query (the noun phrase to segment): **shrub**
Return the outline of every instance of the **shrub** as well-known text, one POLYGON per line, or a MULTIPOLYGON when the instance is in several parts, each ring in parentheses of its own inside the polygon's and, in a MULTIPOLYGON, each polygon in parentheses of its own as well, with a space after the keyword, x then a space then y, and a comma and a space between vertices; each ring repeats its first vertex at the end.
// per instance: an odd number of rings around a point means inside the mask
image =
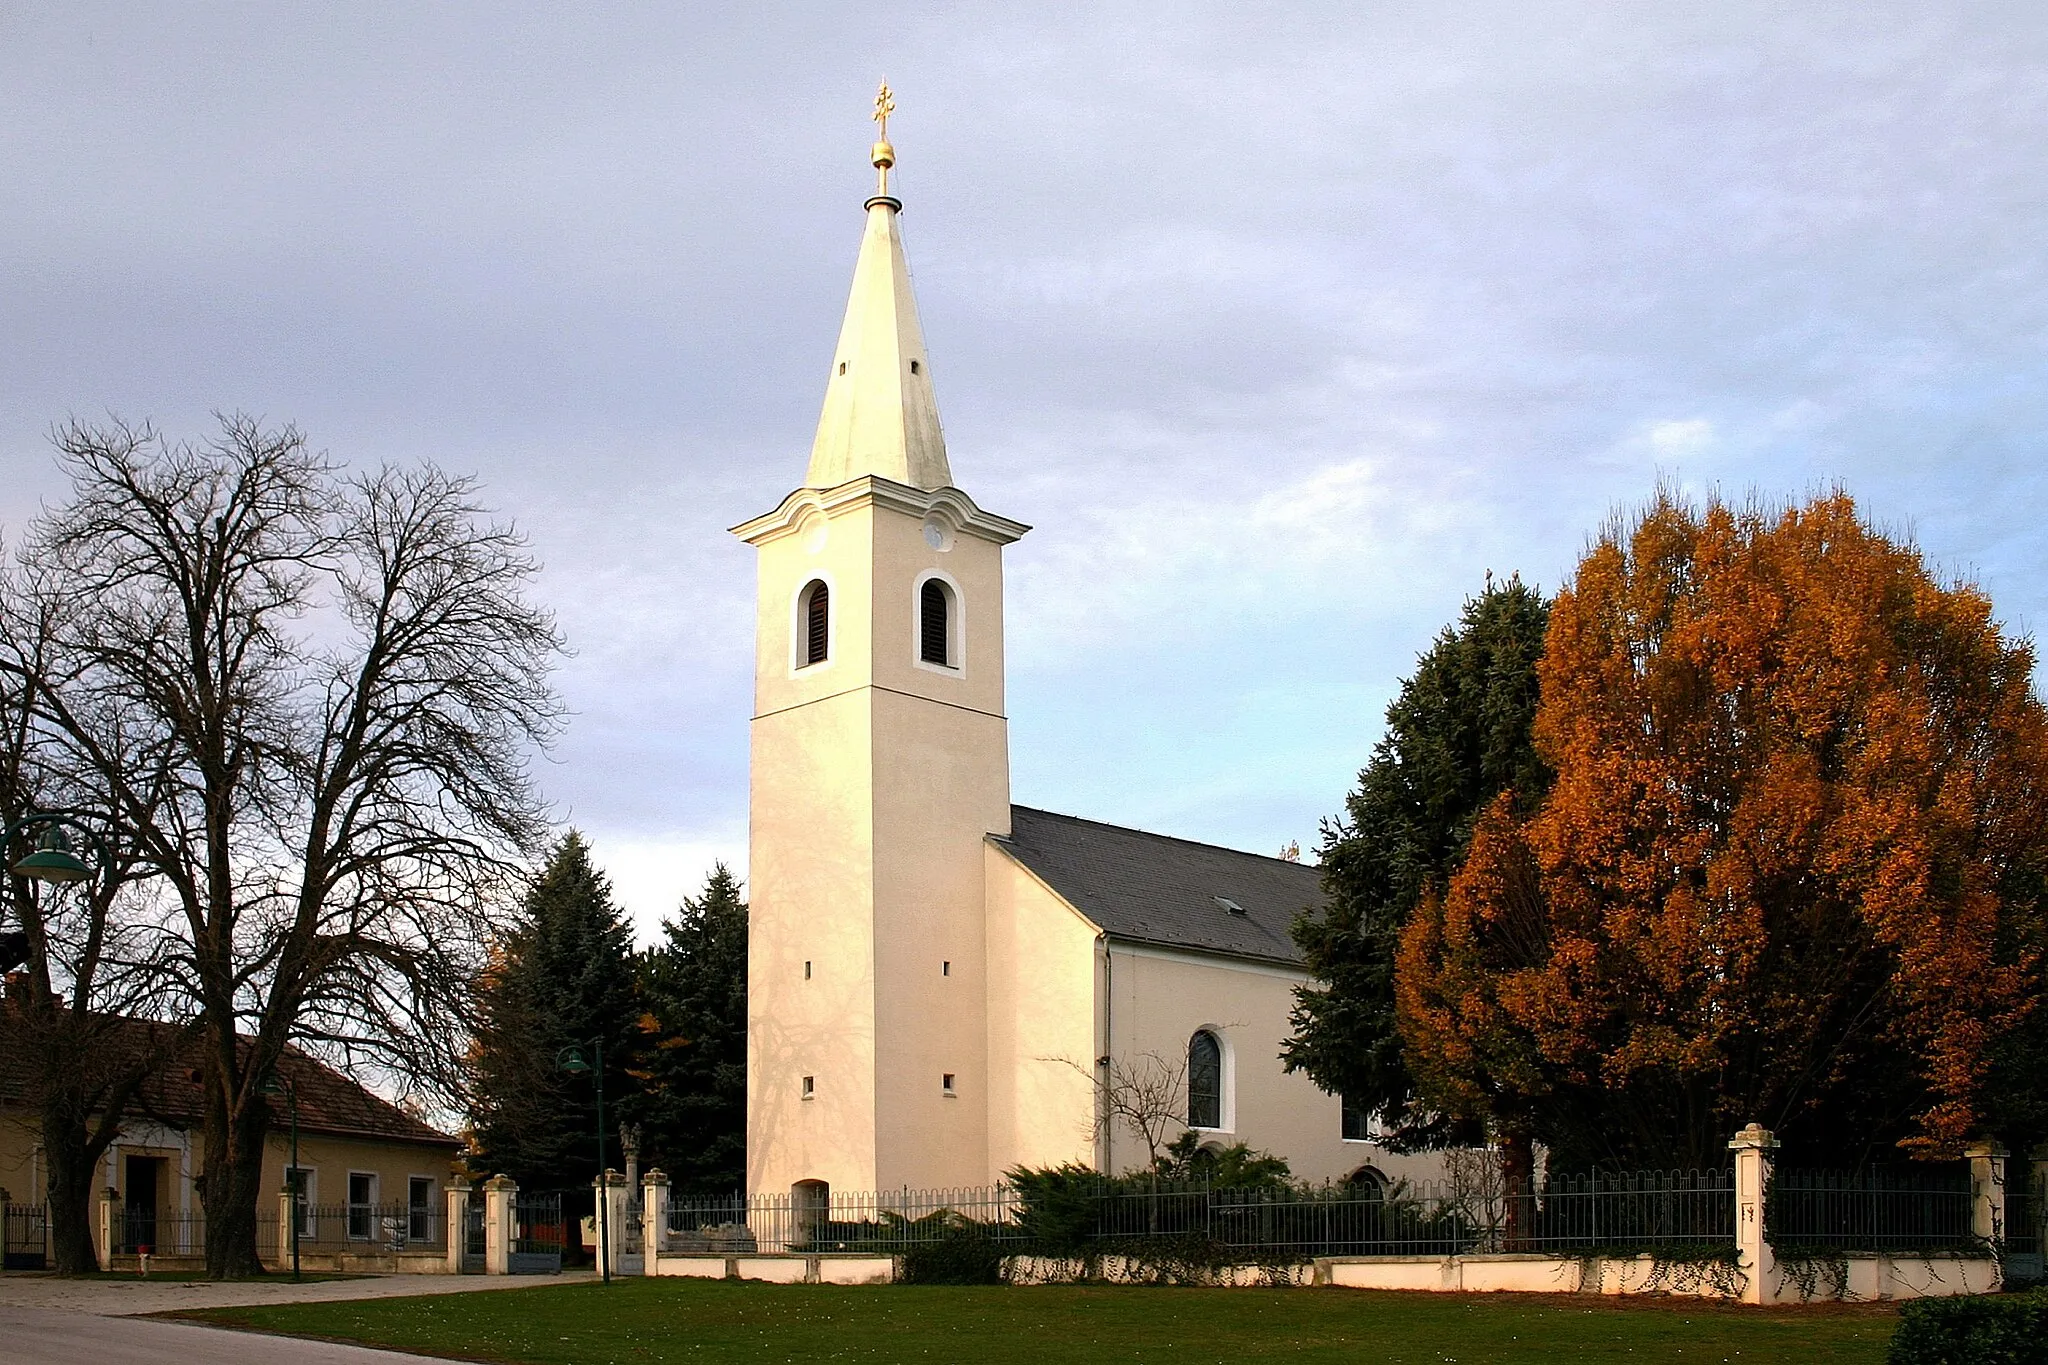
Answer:
POLYGON ((1889 1365, 2048 1365, 2048 1292, 2037 1290, 2021 1294, 1918 1299, 1901 1308, 1901 1323, 1892 1340, 1887 1358, 1889 1365))
POLYGON ((1004 1250, 990 1224, 970 1219, 950 1210, 945 1210, 911 1221, 891 1212, 882 1214, 889 1224, 889 1234, 901 1247, 898 1283, 913 1284, 981 1285, 1001 1283, 1004 1250))

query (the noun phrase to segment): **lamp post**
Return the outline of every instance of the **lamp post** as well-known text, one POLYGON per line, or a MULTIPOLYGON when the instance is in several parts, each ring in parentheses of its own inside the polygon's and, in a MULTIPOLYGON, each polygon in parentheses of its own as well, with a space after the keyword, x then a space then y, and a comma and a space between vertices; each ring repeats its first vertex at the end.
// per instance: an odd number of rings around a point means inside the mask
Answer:
MULTIPOLYGON (((4 849, 18 835, 38 826, 43 828, 35 849, 10 868, 20 876, 55 886, 94 879, 97 870, 74 854, 64 830, 67 826, 83 834, 99 865, 99 872, 104 872, 110 859, 105 845, 89 825, 63 811, 29 811, 0 830, 0 849, 4 849)), ((10 971, 29 960, 29 936, 25 929, 0 933, 0 971, 10 971)))
POLYGON ((609 1284, 612 1269, 608 1227, 609 1186, 606 1180, 602 1038, 591 1039, 592 1061, 585 1061, 581 1045, 566 1046, 558 1054, 557 1062, 560 1069, 573 1075, 591 1074, 595 1084, 598 1185, 597 1210, 601 1272, 604 1283, 609 1284))
POLYGON ((299 1111, 295 1084, 282 1078, 273 1070, 258 1087, 258 1093, 271 1098, 282 1094, 289 1102, 291 1157, 287 1183, 292 1195, 290 1226, 290 1242, 293 1281, 300 1282, 300 1241, 304 1192, 299 1160, 299 1111))

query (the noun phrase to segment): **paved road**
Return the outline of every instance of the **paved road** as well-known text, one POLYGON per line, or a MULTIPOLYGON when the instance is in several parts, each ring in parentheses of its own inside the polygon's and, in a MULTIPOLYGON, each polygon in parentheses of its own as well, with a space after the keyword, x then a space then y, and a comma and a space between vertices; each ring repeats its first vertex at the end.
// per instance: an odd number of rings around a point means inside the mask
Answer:
POLYGON ((171 1321, 101 1316, 82 1312, 0 1305, 0 1354, 12 1365, 202 1365, 403 1365, 407 1362, 430 1362, 428 1357, 219 1329, 171 1321))
POLYGON ((334 1301, 516 1289, 595 1279, 584 1272, 552 1276, 510 1277, 399 1275, 293 1284, 288 1279, 224 1283, 128 1279, 64 1279, 38 1274, 0 1274, 0 1360, 7 1365, 265 1365, 392 1365, 429 1361, 427 1357, 136 1317, 169 1311, 293 1302, 334 1301))

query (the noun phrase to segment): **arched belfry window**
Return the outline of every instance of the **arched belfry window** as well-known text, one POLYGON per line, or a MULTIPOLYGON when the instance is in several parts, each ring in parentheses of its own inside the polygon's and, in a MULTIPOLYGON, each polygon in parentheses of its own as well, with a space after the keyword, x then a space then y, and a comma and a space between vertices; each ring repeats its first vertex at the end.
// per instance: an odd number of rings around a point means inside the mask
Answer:
POLYGON ((819 580, 808 585, 801 600, 800 616, 802 627, 799 654, 799 668, 824 662, 828 658, 830 614, 829 589, 825 581, 819 580))
POLYGON ((944 667, 952 667, 953 659, 951 619, 952 615, 951 593, 943 580, 932 578, 924 581, 919 594, 919 658, 923 662, 944 667))
POLYGON ((1188 1047, 1188 1127, 1218 1129, 1222 1127, 1223 1068, 1221 1044, 1213 1033, 1205 1029, 1192 1034, 1188 1047))

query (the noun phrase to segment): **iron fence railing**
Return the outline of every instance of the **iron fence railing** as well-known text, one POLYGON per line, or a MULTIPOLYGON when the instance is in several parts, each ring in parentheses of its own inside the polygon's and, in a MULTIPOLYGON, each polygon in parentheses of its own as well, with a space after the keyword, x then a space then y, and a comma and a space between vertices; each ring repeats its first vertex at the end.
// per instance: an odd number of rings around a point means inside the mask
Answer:
POLYGON ((1779 1249, 1806 1248, 1838 1252, 1927 1252, 1978 1249, 1982 1241, 1973 1231, 1973 1192, 1969 1168, 1960 1162, 1909 1168, 1872 1167, 1854 1171, 1783 1168, 1773 1174, 1766 1199, 1766 1237, 1779 1249))
POLYGON ((42 1204, 8 1204, 0 1205, 0 1270, 40 1270, 46 1268, 50 1251, 47 1206, 42 1204))
POLYGON ((1508 1197, 1486 1181, 1400 1185, 1383 1192, 1359 1187, 1222 1189, 1138 1178, 1045 1189, 993 1187, 850 1194, 827 1190, 671 1202, 663 1251, 723 1254, 822 1251, 897 1252, 962 1236, 982 1237, 1009 1251, 1054 1255, 1101 1254, 1177 1242, 1192 1252, 1248 1259, 1387 1254, 1445 1255, 1497 1251, 1655 1250, 1706 1244, 1732 1246, 1735 1220, 1731 1171, 1553 1177, 1536 1193, 1508 1197))
MULTIPOLYGON (((445 1209, 402 1205, 300 1205, 297 1242, 301 1253, 437 1251, 445 1249, 445 1209)), ((146 1249, 154 1256, 202 1257, 207 1253, 207 1222, 203 1211, 122 1209, 110 1210, 109 1232, 115 1254, 134 1255, 146 1249)), ((266 1261, 288 1259, 293 1242, 289 1223, 281 1227, 277 1213, 265 1211, 256 1215, 256 1253, 266 1261)))

